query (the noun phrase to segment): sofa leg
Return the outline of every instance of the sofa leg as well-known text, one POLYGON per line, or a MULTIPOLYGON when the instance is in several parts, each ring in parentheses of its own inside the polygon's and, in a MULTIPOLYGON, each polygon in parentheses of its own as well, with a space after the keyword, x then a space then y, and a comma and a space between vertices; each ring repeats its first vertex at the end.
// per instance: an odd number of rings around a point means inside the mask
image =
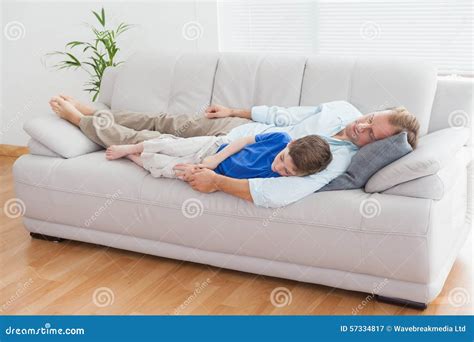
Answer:
POLYGON ((58 243, 64 241, 65 239, 57 237, 46 235, 40 233, 36 233, 30 232, 30 234, 31 238, 43 240, 50 241, 58 243))
POLYGON ((420 310, 424 310, 428 307, 426 303, 417 302, 403 299, 388 297, 377 295, 375 295, 375 297, 378 301, 386 303, 404 306, 411 308, 420 310))

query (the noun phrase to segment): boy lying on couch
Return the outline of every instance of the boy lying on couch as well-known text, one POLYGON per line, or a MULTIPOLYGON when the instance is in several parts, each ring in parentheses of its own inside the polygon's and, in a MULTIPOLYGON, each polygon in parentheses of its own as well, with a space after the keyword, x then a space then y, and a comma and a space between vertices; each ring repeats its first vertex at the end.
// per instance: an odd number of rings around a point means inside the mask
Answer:
POLYGON ((160 137, 135 144, 123 145, 111 145, 106 152, 106 158, 110 160, 126 157, 147 170, 155 177, 180 178, 183 167, 195 168, 194 167, 211 169, 219 174, 240 179, 304 176, 324 170, 331 161, 332 157, 329 145, 324 139, 316 135, 309 135, 293 141, 287 133, 281 132, 275 132, 243 137, 232 142, 225 136, 218 137, 207 136, 187 138, 171 137, 160 137))

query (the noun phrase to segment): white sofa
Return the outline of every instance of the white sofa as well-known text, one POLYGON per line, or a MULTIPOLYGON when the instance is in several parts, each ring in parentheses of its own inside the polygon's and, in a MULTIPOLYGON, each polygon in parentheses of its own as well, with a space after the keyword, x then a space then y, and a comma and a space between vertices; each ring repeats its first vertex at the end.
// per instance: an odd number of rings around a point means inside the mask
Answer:
POLYGON ((76 146, 76 138, 69 136, 70 145, 54 146, 61 138, 62 130, 52 128, 59 123, 49 116, 40 117, 44 126, 51 125, 50 135, 26 129, 35 137, 30 143, 31 154, 20 157, 13 166, 16 194, 27 205, 23 225, 36 237, 71 239, 181 260, 376 294, 381 299, 423 308, 439 294, 457 255, 470 230, 471 187, 469 141, 450 145, 450 137, 456 137, 461 127, 444 130, 440 139, 432 133, 459 124, 459 119, 470 122, 472 113, 472 83, 454 79, 438 79, 435 67, 422 61, 343 57, 285 56, 250 54, 178 54, 137 53, 122 68, 106 70, 99 99, 101 106, 155 113, 200 113, 210 102, 241 108, 264 104, 285 106, 312 105, 335 100, 347 100, 364 112, 404 104, 421 122, 421 144, 448 146, 442 157, 432 156, 430 173, 382 192, 368 193, 363 189, 315 193, 285 208, 266 209, 223 193, 204 194, 194 191, 180 180, 156 179, 128 160, 107 161, 98 145, 76 146))

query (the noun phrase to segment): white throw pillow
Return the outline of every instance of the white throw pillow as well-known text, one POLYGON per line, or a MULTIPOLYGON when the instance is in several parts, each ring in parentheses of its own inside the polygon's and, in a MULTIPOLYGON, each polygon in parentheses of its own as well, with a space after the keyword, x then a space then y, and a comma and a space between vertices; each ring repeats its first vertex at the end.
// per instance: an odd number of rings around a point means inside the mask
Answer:
POLYGON ((23 126, 24 130, 33 138, 52 151, 66 158, 71 158, 104 149, 85 136, 79 128, 64 120, 56 116, 50 115, 35 118, 28 121, 23 126))
POLYGON ((377 192, 381 192, 403 183, 426 176, 435 174, 452 159, 455 155, 469 140, 470 132, 470 128, 447 128, 429 134, 422 137, 419 141, 418 147, 412 152, 381 169, 370 178, 365 187, 365 191, 370 193, 377 192))

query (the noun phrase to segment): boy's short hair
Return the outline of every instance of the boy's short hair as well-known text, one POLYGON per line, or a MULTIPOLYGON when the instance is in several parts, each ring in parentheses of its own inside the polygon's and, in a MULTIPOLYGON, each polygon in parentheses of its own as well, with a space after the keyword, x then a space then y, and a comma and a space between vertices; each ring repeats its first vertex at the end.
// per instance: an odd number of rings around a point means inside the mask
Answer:
POLYGON ((332 155, 329 144, 322 138, 316 135, 309 135, 295 140, 290 143, 288 152, 292 159, 296 167, 296 171, 302 175, 309 175, 324 170, 332 160, 332 155))

